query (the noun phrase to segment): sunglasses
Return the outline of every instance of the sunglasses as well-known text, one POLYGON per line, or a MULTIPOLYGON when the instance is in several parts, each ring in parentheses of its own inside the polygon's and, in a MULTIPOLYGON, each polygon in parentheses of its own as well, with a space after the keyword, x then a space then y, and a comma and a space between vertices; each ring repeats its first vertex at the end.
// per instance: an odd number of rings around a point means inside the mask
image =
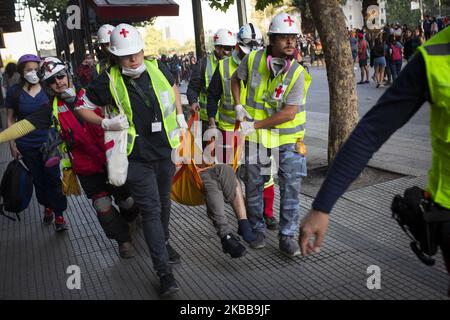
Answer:
POLYGON ((65 78, 66 76, 66 74, 64 73, 59 73, 45 80, 45 82, 49 85, 54 84, 56 81, 56 79, 61 80, 65 78))
POLYGON ((222 48, 226 51, 232 51, 234 47, 235 46, 222 46, 224 45, 220 46, 220 48, 222 48))

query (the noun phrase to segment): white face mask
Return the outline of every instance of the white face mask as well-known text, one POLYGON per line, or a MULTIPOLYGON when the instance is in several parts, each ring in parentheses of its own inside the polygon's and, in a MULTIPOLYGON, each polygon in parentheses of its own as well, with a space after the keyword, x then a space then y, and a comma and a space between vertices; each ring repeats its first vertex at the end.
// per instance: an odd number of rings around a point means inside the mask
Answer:
POLYGON ((37 84, 40 80, 38 76, 37 77, 37 72, 34 70, 25 74, 24 77, 26 81, 32 84, 37 84))
POLYGON ((146 69, 146 67, 144 63, 142 65, 135 69, 130 68, 122 67, 122 74, 128 76, 132 78, 140 76, 146 69))

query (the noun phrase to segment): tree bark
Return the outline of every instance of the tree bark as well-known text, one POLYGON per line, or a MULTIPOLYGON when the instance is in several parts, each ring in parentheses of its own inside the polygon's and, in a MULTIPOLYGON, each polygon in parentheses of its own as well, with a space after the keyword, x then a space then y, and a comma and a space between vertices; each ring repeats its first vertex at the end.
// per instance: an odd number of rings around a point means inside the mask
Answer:
POLYGON ((330 165, 341 146, 353 129, 359 119, 355 79, 353 71, 353 62, 350 45, 343 12, 337 0, 307 0, 313 17, 316 22, 316 26, 323 46, 326 64, 330 98, 329 134, 328 137, 328 164, 330 165))

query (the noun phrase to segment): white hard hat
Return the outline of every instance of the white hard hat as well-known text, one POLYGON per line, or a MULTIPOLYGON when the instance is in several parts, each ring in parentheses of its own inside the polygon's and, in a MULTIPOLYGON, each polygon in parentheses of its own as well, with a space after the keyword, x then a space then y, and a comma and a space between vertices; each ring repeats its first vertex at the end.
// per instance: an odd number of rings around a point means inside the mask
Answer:
POLYGON ((144 44, 143 40, 141 36, 136 28, 128 24, 123 24, 118 25, 113 31, 110 38, 110 45, 109 50, 113 55, 118 56, 124 56, 138 53, 144 49, 144 44))
POLYGON ((99 44, 108 43, 110 42, 110 37, 115 27, 109 24, 103 24, 99 29, 97 33, 98 42, 99 44))
POLYGON ((41 61, 39 72, 39 76, 41 80, 45 80, 52 77, 58 73, 63 70, 67 69, 67 65, 58 58, 54 57, 47 57, 41 61))
POLYGON ((230 30, 226 29, 218 29, 213 38, 214 46, 220 45, 227 46, 235 46, 236 44, 236 40, 235 36, 230 30))
POLYGON ((269 27, 268 34, 296 34, 296 35, 300 34, 299 26, 298 23, 299 22, 297 18, 295 18, 288 14, 283 12, 277 15, 273 18, 269 27))
POLYGON ((249 23, 242 26, 239 31, 237 35, 237 42, 242 51, 247 54, 252 50, 257 50, 261 47, 263 42, 263 38, 260 30, 253 23, 249 23))

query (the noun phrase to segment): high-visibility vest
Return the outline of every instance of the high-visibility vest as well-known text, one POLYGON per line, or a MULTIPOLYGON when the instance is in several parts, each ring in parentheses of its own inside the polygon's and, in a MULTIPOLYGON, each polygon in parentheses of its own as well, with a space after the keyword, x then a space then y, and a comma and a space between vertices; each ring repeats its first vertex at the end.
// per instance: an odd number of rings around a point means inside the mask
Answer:
POLYGON ((265 119, 280 111, 285 103, 285 97, 287 97, 295 83, 304 79, 303 94, 303 101, 299 101, 299 109, 294 119, 281 124, 269 129, 257 129, 253 135, 247 136, 249 141, 261 142, 267 148, 274 148, 286 144, 295 143, 299 139, 303 140, 305 131, 306 115, 305 107, 307 92, 311 82, 311 77, 298 62, 292 59, 290 67, 287 71, 271 79, 271 72, 267 66, 267 50, 251 51, 248 56, 248 71, 247 90, 245 107, 252 118, 256 121, 265 119))
MULTIPOLYGON (((145 60, 144 62, 148 73, 150 77, 151 84, 157 98, 160 109, 163 117, 162 121, 167 138, 172 148, 176 148, 179 144, 179 133, 176 116, 175 94, 172 87, 162 72, 158 68, 157 60, 145 60)), ((129 122, 127 150, 127 154, 130 155, 134 146, 136 135, 136 131, 133 119, 133 113, 127 89, 118 66, 113 66, 110 71, 112 82, 110 80, 110 91, 117 105, 120 103, 129 122), (118 96, 115 95, 113 85, 118 96)))
POLYGON ((204 86, 202 85, 199 97, 200 113, 200 119, 204 121, 208 121, 207 108, 207 90, 211 81, 213 75, 218 64, 218 62, 214 54, 214 53, 210 54, 206 57, 207 66, 206 64, 205 75, 205 82, 204 86))
MULTIPOLYGON (((232 93, 231 86, 231 78, 234 73, 238 67, 238 65, 231 56, 219 61, 219 70, 221 78, 222 86, 222 94, 218 109, 219 129, 226 131, 234 131, 236 118, 236 114, 234 109, 235 103, 232 93)), ((245 104, 245 96, 246 94, 245 87, 242 81, 240 81, 240 97, 241 99, 240 104, 245 104)))
POLYGON ((431 105, 430 114, 430 126, 432 149, 432 163, 428 175, 428 181, 427 190, 431 195, 433 201, 446 208, 450 209, 450 28, 447 28, 442 31, 433 37, 422 46, 418 48, 424 59, 425 63, 431 105))

